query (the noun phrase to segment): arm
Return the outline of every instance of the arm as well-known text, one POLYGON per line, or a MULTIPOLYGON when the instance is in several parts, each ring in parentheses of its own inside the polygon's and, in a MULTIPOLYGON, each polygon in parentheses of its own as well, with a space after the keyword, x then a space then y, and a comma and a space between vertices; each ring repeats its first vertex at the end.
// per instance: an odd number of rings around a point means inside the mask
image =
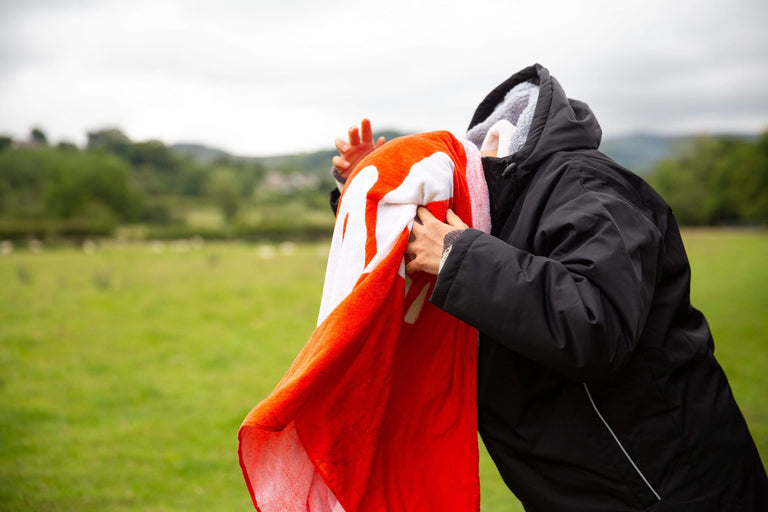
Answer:
POLYGON ((610 195, 586 191, 574 197, 549 199, 556 206, 545 209, 534 237, 535 255, 475 230, 465 230, 454 244, 440 272, 431 301, 439 307, 463 320, 511 350, 566 375, 584 380, 603 377, 621 368, 635 349, 648 313, 655 286, 661 238, 653 223, 627 202, 610 195))

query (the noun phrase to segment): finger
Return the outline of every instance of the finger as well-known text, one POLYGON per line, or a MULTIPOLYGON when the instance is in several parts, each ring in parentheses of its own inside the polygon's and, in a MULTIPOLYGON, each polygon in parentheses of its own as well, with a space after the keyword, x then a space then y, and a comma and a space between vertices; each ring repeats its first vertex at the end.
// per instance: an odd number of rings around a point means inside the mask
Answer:
POLYGON ((350 149, 349 144, 343 139, 339 137, 338 136, 335 140, 335 145, 337 149, 340 153, 344 153, 350 149))
POLYGON ((425 222, 429 222, 433 220, 437 220, 428 209, 420 205, 417 209, 417 218, 420 222, 418 223, 424 224, 425 222))
POLYGON ((425 229, 421 220, 417 217, 415 217, 411 227, 411 238, 417 239, 421 238, 424 233, 425 229))
POLYGON ((381 136, 377 141, 376 146, 377 148, 381 146, 385 143, 385 137, 381 136))
POLYGON ((407 274, 411 274, 419 270, 420 270, 419 263, 418 259, 414 259, 407 263, 405 269, 407 274))
POLYGON ((371 125, 369 119, 364 119, 361 121, 362 143, 372 143, 373 139, 371 125))
POLYGON ((451 209, 448 209, 446 216, 447 223, 453 227, 468 228, 468 225, 463 222, 459 216, 454 213, 451 209))
POLYGON ((332 166, 339 170, 344 170, 350 167, 350 162, 345 159, 339 156, 334 156, 332 159, 332 166))
POLYGON ((360 137, 359 130, 357 126, 354 126, 350 127, 348 132, 349 140, 350 145, 355 146, 360 144, 360 137))

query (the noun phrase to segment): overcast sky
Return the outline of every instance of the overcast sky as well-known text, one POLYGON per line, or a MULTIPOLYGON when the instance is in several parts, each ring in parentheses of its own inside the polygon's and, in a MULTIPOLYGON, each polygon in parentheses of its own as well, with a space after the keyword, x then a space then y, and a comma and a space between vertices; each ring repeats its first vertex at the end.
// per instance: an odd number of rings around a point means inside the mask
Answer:
POLYGON ((559 80, 569 96, 586 101, 596 113, 606 138, 642 131, 670 133, 752 131, 768 128, 768 3, 764 0, 587 0, 438 0, 344 1, 302 0, 0 0, 0 133, 23 139, 33 126, 41 126, 53 143, 63 140, 83 144, 88 130, 117 126, 135 140, 160 139, 167 143, 199 142, 243 155, 267 155, 332 147, 333 138, 367 115, 375 127, 412 131, 447 129, 461 135, 478 102, 495 86, 520 68, 539 61, 559 80))

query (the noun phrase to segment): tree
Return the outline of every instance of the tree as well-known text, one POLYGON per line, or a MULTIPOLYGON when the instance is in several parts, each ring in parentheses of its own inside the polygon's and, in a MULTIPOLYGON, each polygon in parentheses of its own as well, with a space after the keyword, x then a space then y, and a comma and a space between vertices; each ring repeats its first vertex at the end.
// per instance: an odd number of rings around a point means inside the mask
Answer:
POLYGON ((47 212, 55 218, 69 218, 79 216, 88 216, 89 212, 108 212, 118 219, 129 220, 137 217, 140 210, 140 195, 129 183, 129 168, 124 162, 112 155, 103 155, 64 151, 57 151, 46 170, 46 179, 43 197, 47 212))
POLYGON ((30 148, 21 148, 0 153, 0 215, 16 217, 41 216, 45 215, 42 199, 42 192, 46 179, 46 171, 52 161, 48 150, 34 150, 30 148))
POLYGON ((117 222, 136 219, 141 209, 141 194, 131 183, 128 164, 114 155, 85 152, 70 149, 36 148, 21 148, 0 153, 0 217, 6 219, 6 225, 17 226, 14 232, 19 236, 25 229, 37 236, 52 233, 84 234, 89 233, 108 234, 117 222))
POLYGON ((29 139, 31 144, 38 146, 48 146, 48 142, 47 137, 43 131, 39 127, 35 127, 31 130, 29 139))
POLYGON ((176 170, 177 166, 177 162, 175 157, 169 148, 162 142, 158 140, 150 140, 142 142, 132 143, 127 150, 129 162, 134 166, 150 166, 160 170, 176 170))
POLYGON ((71 151, 78 151, 79 149, 75 144, 67 141, 60 141, 56 146, 56 148, 60 150, 71 151))
POLYGON ((241 198, 241 190, 242 186, 236 170, 229 167, 218 167, 211 175, 208 182, 207 189, 210 196, 221 210, 227 220, 230 221, 235 217, 239 209, 241 198))
POLYGON ((151 183, 153 191, 163 193, 171 192, 178 190, 178 165, 176 157, 163 142, 156 140, 151 140, 129 144, 126 150, 128 161, 136 172, 145 183, 151 183), (152 178, 147 180, 148 176, 152 178))
POLYGON ((668 159, 660 162, 649 177, 649 181, 656 190, 671 206, 679 223, 690 225, 700 225, 713 223, 714 213, 720 206, 718 197, 712 194, 711 179, 714 174, 717 163, 723 152, 723 147, 720 141, 709 138, 699 138, 684 155, 676 159, 668 159))
POLYGON ((190 160, 185 160, 180 166, 178 176, 178 189, 182 194, 190 196, 198 196, 203 195, 208 177, 209 167, 194 162, 190 160))
POLYGON ((104 151, 118 155, 128 159, 129 150, 128 149, 131 144, 131 140, 120 130, 116 128, 107 128, 87 133, 87 149, 93 151, 104 151))
POLYGON ((748 222, 768 222, 768 132, 764 132, 755 143, 745 143, 726 155, 720 163, 720 173, 729 175, 729 182, 726 192, 731 200, 732 207, 741 219, 748 222))
POLYGON ((768 223, 768 131, 754 141, 731 137, 700 138, 693 144, 688 152, 676 159, 666 160, 660 163, 649 177, 649 181, 671 206, 680 224, 697 225, 741 222, 756 223, 768 223))

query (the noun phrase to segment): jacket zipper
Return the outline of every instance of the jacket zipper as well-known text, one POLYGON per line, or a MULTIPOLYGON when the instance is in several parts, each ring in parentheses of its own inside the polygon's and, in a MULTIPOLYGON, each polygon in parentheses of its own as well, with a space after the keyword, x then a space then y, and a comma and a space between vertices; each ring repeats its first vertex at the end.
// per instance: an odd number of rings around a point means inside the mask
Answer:
POLYGON ((627 459, 648 488, 651 491, 658 501, 661 501, 661 497, 656 491, 646 478, 630 456, 603 416, 598 409, 594 401, 586 383, 583 381, 583 385, 589 400, 593 408, 597 415, 609 432, 627 459))

